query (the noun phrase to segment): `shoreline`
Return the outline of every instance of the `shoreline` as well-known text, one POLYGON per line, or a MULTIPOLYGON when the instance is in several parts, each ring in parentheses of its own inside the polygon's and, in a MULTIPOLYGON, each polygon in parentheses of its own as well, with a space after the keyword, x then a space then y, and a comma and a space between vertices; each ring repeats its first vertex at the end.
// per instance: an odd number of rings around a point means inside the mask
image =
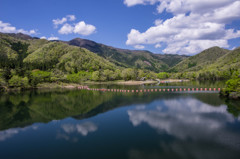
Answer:
POLYGON ((148 84, 163 83, 169 83, 188 82, 191 80, 183 79, 167 79, 165 80, 158 80, 160 81, 154 80, 138 81, 134 80, 124 81, 123 80, 115 81, 99 82, 97 82, 89 81, 83 82, 83 84, 110 84, 125 85, 137 85, 148 84))
POLYGON ((142 81, 137 81, 133 80, 127 81, 120 80, 116 81, 96 82, 90 81, 83 82, 78 84, 76 83, 41 83, 37 85, 37 87, 20 88, 16 88, 2 87, 2 89, 0 89, 0 92, 17 91, 25 90, 38 89, 76 89, 76 88, 88 85, 92 85, 97 84, 95 85, 102 84, 107 84, 124 85, 138 85, 149 84, 166 83, 183 82, 187 82, 191 80, 168 79, 164 80, 162 80, 156 81, 152 80, 142 81))
POLYGON ((159 80, 161 84, 162 83, 175 83, 178 82, 176 83, 181 82, 188 82, 191 80, 185 79, 166 79, 164 80, 159 80))

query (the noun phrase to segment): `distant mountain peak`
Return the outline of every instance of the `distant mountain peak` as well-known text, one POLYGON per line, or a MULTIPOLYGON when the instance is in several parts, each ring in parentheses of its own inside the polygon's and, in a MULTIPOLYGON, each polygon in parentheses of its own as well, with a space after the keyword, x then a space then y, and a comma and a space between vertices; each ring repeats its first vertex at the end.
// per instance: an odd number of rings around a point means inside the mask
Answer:
POLYGON ((7 35, 11 36, 18 39, 25 40, 30 40, 34 39, 34 38, 28 35, 21 33, 7 33, 7 35))
POLYGON ((75 38, 71 40, 68 42, 68 44, 81 47, 86 45, 93 46, 97 45, 97 43, 93 41, 85 39, 77 38, 75 38))

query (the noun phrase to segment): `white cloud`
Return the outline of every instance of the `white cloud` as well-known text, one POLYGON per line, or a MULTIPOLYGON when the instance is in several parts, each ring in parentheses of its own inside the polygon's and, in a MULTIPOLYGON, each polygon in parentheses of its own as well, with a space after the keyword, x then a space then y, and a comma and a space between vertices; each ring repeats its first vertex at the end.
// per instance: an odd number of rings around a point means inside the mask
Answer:
POLYGON ((88 24, 87 24, 83 21, 81 21, 77 23, 73 23, 71 24, 66 22, 75 21, 76 19, 75 15, 68 15, 60 19, 55 19, 54 18, 53 23, 56 29, 59 25, 63 25, 62 26, 58 31, 59 34, 71 34, 73 33, 87 36, 95 32, 96 31, 96 27, 94 25, 88 24))
POLYGON ((161 25, 163 22, 163 20, 159 19, 157 19, 157 21, 156 19, 154 23, 157 27, 157 25, 161 25))
POLYGON ((30 35, 37 34, 36 30, 32 30, 34 29, 28 31, 23 29, 18 29, 10 24, 11 23, 5 23, 1 21, 0 22, 0 32, 7 33, 21 33, 30 35))
POLYGON ((137 5, 144 5, 151 4, 151 5, 155 4, 159 5, 157 7, 158 12, 161 13, 165 10, 174 14, 180 14, 190 12, 199 13, 203 13, 211 11, 215 9, 223 7, 233 3, 240 0, 124 0, 124 4, 128 6, 129 7, 137 5))
POLYGON ((67 22, 68 21, 75 21, 76 19, 75 15, 68 15, 60 19, 59 18, 55 19, 52 20, 53 23, 55 28, 59 27, 58 26, 63 24, 67 22))
POLYGON ((74 28, 74 27, 67 23, 65 24, 64 24, 58 32, 61 34, 69 34, 73 32, 74 28))
POLYGON ((40 39, 44 39, 52 41, 53 40, 59 40, 59 38, 52 35, 52 36, 48 38, 45 36, 40 37, 40 39))
POLYGON ((143 5, 149 4, 153 4, 157 2, 159 0, 124 0, 124 4, 128 6, 129 7, 140 4, 145 4, 143 5))
POLYGON ((52 21, 55 27, 57 28, 59 24, 60 25, 64 23, 67 22, 67 18, 63 17, 62 19, 53 19, 52 21))
POLYGON ((83 21, 78 22, 77 24, 71 25, 67 23, 62 26, 58 32, 61 34, 69 34, 73 33, 77 34, 84 35, 86 36, 94 33, 96 29, 96 27, 90 24, 87 24, 83 21))
POLYGON ((76 24, 73 32, 77 34, 84 35, 89 35, 95 32, 96 28, 96 27, 90 24, 87 24, 83 21, 80 22, 76 24))
POLYGON ((134 48, 137 49, 143 49, 146 48, 142 45, 135 45, 134 48))
POLYGON ((75 21, 76 19, 75 15, 67 15, 67 16, 69 19, 69 21, 75 21))
POLYGON ((44 36, 43 36, 41 37, 39 38, 41 39, 48 39, 44 36))
POLYGON ((126 42, 127 45, 131 45, 135 47, 137 45, 144 45, 148 44, 158 46, 159 43, 164 43, 167 47, 163 51, 164 53, 173 54, 185 54, 189 55, 198 53, 203 50, 213 46, 217 46, 229 48, 228 40, 231 39, 240 37, 240 30, 226 29, 226 24, 230 23, 234 20, 240 20, 240 1, 232 0, 186 0, 143 0, 134 0, 136 1, 125 0, 124 2, 127 6, 131 6, 139 4, 153 4, 158 3, 157 11, 158 10, 160 14, 164 9, 168 12, 173 13, 174 16, 164 21, 157 19, 154 23, 155 25, 151 27, 144 32, 140 32, 136 29, 132 29, 128 35, 128 39, 126 42))
POLYGON ((54 40, 59 40, 59 38, 54 36, 50 37, 47 39, 51 41, 54 40))
POLYGON ((157 44, 156 43, 155 48, 161 48, 161 44, 157 44))

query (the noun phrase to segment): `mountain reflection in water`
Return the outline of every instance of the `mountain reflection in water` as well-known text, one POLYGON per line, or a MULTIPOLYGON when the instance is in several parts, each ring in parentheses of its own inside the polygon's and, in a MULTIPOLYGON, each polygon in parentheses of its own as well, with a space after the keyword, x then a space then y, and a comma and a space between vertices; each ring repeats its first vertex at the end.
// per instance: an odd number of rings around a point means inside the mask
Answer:
POLYGON ((171 92, 159 93, 125 93, 99 92, 80 90, 67 90, 43 91, 31 91, 23 93, 9 93, 0 96, 0 158, 67 158, 134 158, 138 159, 145 158, 212 158, 239 158, 240 154, 240 119, 239 114, 240 110, 238 101, 227 101, 220 99, 217 93, 175 93, 171 92))

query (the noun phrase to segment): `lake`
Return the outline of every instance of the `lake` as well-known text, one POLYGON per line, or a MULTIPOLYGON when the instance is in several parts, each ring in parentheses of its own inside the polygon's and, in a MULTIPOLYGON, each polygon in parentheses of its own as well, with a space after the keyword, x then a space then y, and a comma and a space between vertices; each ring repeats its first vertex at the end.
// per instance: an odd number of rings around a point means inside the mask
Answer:
MULTIPOLYGON (((178 158, 189 159, 240 159, 240 102, 221 99, 217 92, 160 92, 132 93, 106 92, 82 90, 74 90, 60 89, 58 90, 44 90, 26 91, 21 93, 15 92, 0 95, 0 159, 36 159, 40 158, 59 159, 63 158, 94 159, 157 159, 161 158, 168 159, 174 159, 178 158)), ((221 83, 209 84, 211 83, 193 83, 192 82, 177 84, 163 84, 159 86, 152 85, 146 86, 93 85, 88 86, 94 88, 106 88, 133 89, 191 87, 222 87, 221 83)))

